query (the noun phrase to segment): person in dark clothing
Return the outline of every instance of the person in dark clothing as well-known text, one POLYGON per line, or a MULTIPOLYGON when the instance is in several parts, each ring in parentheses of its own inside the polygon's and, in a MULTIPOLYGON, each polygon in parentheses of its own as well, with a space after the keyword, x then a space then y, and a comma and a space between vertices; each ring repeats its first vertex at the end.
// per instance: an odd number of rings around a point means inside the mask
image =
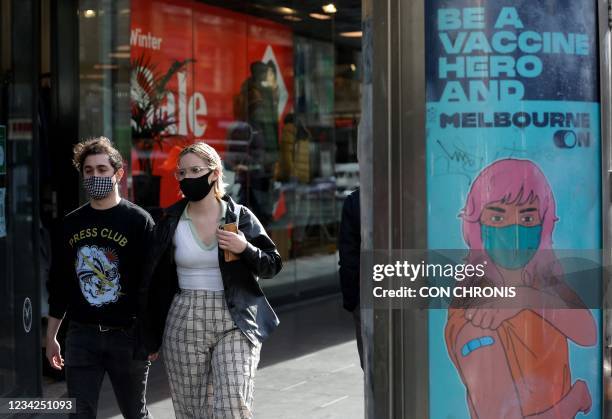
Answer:
POLYGON ((69 397, 76 398, 76 413, 70 416, 76 418, 95 418, 100 389, 104 376, 108 372, 121 412, 126 419, 150 418, 145 399, 147 377, 150 363, 144 350, 138 360, 137 351, 136 319, 143 277, 143 262, 153 231, 154 224, 150 215, 141 208, 119 196, 118 184, 124 173, 120 154, 106 137, 97 137, 75 145, 73 163, 83 178, 83 185, 91 201, 64 217, 62 229, 62 252, 55 260, 48 284, 49 298, 49 319, 47 333, 46 355, 52 367, 59 370, 64 366, 57 337, 57 332, 65 316, 70 320, 65 353, 66 378, 69 397))
POLYGON ((271 60, 267 63, 257 61, 252 63, 250 67, 251 75, 243 84, 235 105, 235 115, 237 119, 247 122, 250 128, 249 140, 240 165, 236 165, 231 168, 237 172, 237 180, 242 185, 239 203, 249 207, 265 227, 273 220, 273 210, 276 200, 274 194, 274 182, 280 155, 279 136, 279 116, 278 112, 279 92, 276 68, 271 60))
POLYGON ((355 324, 357 344, 361 365, 363 369, 363 347, 361 329, 360 302, 360 249, 361 245, 360 226, 360 206, 359 189, 355 189, 344 201, 340 226, 338 243, 339 253, 339 273, 343 298, 343 306, 347 311, 352 312, 355 324))

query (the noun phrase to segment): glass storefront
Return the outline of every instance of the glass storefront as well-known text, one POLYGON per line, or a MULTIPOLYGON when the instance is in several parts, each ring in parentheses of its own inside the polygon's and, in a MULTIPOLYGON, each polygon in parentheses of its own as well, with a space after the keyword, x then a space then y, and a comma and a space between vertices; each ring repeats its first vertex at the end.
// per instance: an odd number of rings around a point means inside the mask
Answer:
POLYGON ((357 124, 360 114, 360 1, 354 1, 332 13, 324 13, 319 5, 252 2, 188 1, 184 0, 126 1, 82 0, 79 5, 80 106, 79 137, 105 134, 116 141, 130 167, 123 194, 155 214, 181 197, 173 173, 181 147, 200 139, 217 148, 224 161, 225 178, 231 197, 253 210, 277 245, 286 266, 277 278, 261 281, 270 298, 279 301, 337 289, 337 233, 343 199, 358 185, 357 124))
MULTIPOLYGON (((129 98, 130 78, 129 55, 130 1, 85 0, 79 2, 78 41, 79 83, 79 105, 78 138, 85 138, 103 135, 111 139, 124 156, 130 156, 130 102, 129 98)), ((123 196, 127 196, 128 184, 124 176, 122 188, 123 196)))
POLYGON ((43 261, 38 213, 37 178, 39 174, 37 165, 38 141, 34 119, 37 96, 37 30, 30 29, 35 21, 38 10, 34 1, 1 1, 0 6, 0 279, 0 369, 0 397, 8 397, 26 394, 37 394, 40 390, 40 366, 31 359, 37 360, 40 353, 39 329, 36 320, 40 317, 38 304, 40 294, 39 269, 43 261))

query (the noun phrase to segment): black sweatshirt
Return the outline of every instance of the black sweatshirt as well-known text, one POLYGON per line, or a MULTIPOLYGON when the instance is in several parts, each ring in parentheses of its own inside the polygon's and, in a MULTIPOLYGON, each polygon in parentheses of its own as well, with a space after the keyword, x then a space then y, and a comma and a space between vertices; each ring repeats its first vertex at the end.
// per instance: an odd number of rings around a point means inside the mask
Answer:
POLYGON ((54 267, 48 283, 50 316, 61 319, 67 314, 68 318, 84 323, 118 327, 130 325, 138 312, 139 290, 142 284, 143 272, 147 248, 151 242, 154 223, 150 215, 140 207, 126 200, 122 199, 118 205, 106 210, 96 210, 88 203, 69 214, 63 219, 62 252, 54 261, 54 267))

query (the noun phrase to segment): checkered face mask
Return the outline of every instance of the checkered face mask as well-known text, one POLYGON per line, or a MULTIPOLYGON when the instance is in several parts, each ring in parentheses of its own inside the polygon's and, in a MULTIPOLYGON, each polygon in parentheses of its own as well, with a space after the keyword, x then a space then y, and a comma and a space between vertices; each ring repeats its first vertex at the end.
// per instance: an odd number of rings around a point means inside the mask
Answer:
POLYGON ((106 177, 90 176, 92 177, 84 178, 83 181, 84 189, 89 197, 94 200, 100 200, 105 198, 113 191, 114 185, 112 177, 106 177))

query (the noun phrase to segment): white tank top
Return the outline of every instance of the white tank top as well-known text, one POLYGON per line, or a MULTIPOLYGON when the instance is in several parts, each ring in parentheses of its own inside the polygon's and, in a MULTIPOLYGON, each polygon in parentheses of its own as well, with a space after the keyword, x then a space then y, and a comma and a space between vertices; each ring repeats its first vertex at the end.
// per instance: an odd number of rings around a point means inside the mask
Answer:
MULTIPOLYGON (((177 268, 179 287, 182 289, 199 290, 218 291, 224 290, 219 263, 218 245, 216 239, 208 246, 200 240, 197 231, 188 214, 187 206, 179 222, 173 238, 175 249, 174 255, 177 268)), ((224 201, 221 201, 221 213, 220 222, 224 221, 225 215, 226 205, 224 201)))

